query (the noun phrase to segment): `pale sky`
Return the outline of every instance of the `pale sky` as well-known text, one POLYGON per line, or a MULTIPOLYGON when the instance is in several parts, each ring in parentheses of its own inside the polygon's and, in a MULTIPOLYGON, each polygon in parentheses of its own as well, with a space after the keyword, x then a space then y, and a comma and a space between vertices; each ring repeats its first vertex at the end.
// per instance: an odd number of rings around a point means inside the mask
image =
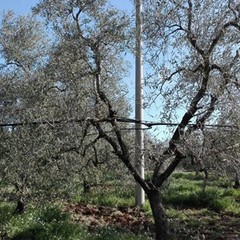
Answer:
MULTIPOLYGON (((38 0, 0 0, 0 13, 3 11, 9 10, 13 10, 18 14, 25 14, 30 12, 31 7, 35 5, 39 2, 41 2, 38 0)), ((131 2, 133 2, 130 0, 110 0, 111 3, 116 7, 123 10, 129 10, 133 7, 131 2)))
POLYGON ((2 11, 13 10, 18 14, 25 14, 30 12, 31 6, 35 5, 35 4, 40 1, 34 0, 0 0, 0 13, 2 13, 2 11))

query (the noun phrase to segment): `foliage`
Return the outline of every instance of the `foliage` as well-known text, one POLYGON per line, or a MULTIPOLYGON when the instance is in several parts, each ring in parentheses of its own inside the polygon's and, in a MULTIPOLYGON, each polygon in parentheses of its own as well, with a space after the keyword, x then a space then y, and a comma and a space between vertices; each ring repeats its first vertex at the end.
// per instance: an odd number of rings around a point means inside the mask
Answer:
MULTIPOLYGON (((94 128, 84 119, 94 117, 101 118, 106 116, 106 108, 99 100, 96 90, 96 83, 94 77, 96 69, 93 59, 93 42, 98 38, 105 67, 102 76, 102 87, 108 91, 108 95, 114 105, 118 106, 118 112, 122 117, 128 115, 128 105, 124 97, 124 89, 120 82, 125 73, 125 64, 122 60, 121 56, 126 44, 128 18, 124 14, 112 8, 106 8, 104 1, 98 1, 97 8, 90 3, 79 6, 73 1, 67 2, 59 1, 60 8, 47 9, 51 1, 42 1, 34 10, 35 14, 47 15, 51 30, 44 25, 41 18, 36 19, 34 15, 24 16, 17 16, 12 12, 7 12, 3 17, 0 38, 0 53, 2 58, 0 83, 1 87, 0 98, 0 107, 2 112, 0 121, 6 127, 1 127, 0 153, 1 157, 0 169, 0 177, 7 183, 15 187, 15 198, 22 196, 29 198, 42 199, 60 197, 68 198, 79 189, 78 185, 85 181, 91 185, 103 183, 106 172, 115 170, 112 163, 116 158, 104 142, 99 142, 94 128), (84 28, 79 30, 78 17, 86 23, 84 28), (72 15, 65 11, 68 7, 72 7, 72 15), (85 33, 80 37, 82 29, 85 33)), ((110 132, 109 126, 105 125, 105 130, 110 132)))

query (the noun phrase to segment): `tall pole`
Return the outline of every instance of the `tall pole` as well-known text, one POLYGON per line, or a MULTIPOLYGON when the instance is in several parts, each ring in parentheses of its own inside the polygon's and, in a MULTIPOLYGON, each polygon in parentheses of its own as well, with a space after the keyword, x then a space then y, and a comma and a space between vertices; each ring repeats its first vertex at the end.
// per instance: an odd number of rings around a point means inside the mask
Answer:
MULTIPOLYGON (((143 119, 143 79, 142 56, 142 4, 141 0, 135 0, 136 16, 136 55, 135 60, 136 64, 135 69, 135 119, 142 121, 143 119)), ((137 123, 135 125, 136 128, 135 133, 135 161, 136 167, 138 171, 142 178, 144 178, 144 169, 143 142, 143 132, 141 129, 141 124, 137 123)), ((136 182, 136 206, 140 207, 144 204, 145 200, 145 195, 143 190, 141 186, 136 182)))

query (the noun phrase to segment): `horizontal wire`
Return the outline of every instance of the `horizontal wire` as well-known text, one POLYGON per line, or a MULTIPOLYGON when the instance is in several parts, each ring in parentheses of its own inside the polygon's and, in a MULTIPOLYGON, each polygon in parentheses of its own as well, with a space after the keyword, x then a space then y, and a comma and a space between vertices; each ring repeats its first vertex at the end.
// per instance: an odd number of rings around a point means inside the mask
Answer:
MULTIPOLYGON (((88 118, 76 119, 64 120, 48 121, 44 120, 42 121, 22 122, 4 123, 0 123, 0 127, 15 127, 19 126, 40 125, 48 125, 51 127, 55 127, 54 125, 64 124, 73 123, 81 123, 89 121, 104 122, 110 122, 115 121, 123 123, 133 123, 143 125, 147 127, 148 128, 143 128, 139 127, 133 128, 134 130, 138 129, 142 129, 145 130, 150 129, 155 126, 179 126, 179 123, 167 122, 157 122, 143 121, 135 119, 122 117, 119 117, 115 118, 106 118, 100 119, 88 118)), ((235 125, 214 124, 202 124, 202 125, 198 127, 203 127, 220 128, 226 128, 239 129, 239 126, 235 125)), ((190 123, 186 125, 192 127, 199 125, 197 123, 195 124, 190 123)), ((129 130, 131 129, 130 127, 129 130)))

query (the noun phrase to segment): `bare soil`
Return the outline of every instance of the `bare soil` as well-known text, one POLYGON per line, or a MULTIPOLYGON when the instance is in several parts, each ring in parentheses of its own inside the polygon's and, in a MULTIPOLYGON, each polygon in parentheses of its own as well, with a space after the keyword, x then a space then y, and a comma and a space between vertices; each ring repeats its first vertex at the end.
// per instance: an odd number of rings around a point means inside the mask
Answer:
POLYGON ((64 211, 71 213, 72 218, 74 222, 83 223, 81 224, 87 225, 90 230, 96 228, 110 226, 110 227, 126 229, 130 230, 134 233, 145 232, 149 232, 153 231, 153 220, 148 216, 142 210, 135 208, 123 207, 115 208, 103 206, 98 206, 87 204, 70 204, 65 207, 64 211))
MULTIPOLYGON (((176 217, 169 219, 171 232, 173 239, 180 240, 198 239, 199 240, 240 240, 240 216, 229 213, 221 213, 209 212, 209 215, 197 209, 181 209, 180 211, 185 211, 186 219, 180 219, 176 217)), ((154 233, 154 225, 152 217, 148 215, 143 211, 136 208, 122 207, 116 208, 86 204, 67 204, 63 210, 70 213, 74 222, 86 225, 90 231, 94 231, 103 227, 109 226, 115 228, 126 229, 136 234, 143 233, 148 233, 152 237, 154 233)))

